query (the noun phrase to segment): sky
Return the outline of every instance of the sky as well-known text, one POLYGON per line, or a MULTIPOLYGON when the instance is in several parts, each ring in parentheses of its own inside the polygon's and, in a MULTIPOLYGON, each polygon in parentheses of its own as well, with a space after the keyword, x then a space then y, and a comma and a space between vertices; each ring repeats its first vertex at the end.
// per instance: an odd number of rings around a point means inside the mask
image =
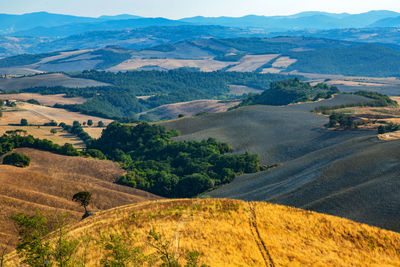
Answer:
POLYGON ((197 15, 213 17, 218 16, 228 16, 237 17, 250 14, 271 16, 272 15, 288 15, 298 13, 304 11, 323 11, 335 13, 340 13, 345 12, 354 14, 365 12, 372 10, 390 10, 400 12, 400 4, 399 0, 291 0, 0 0, 0 13, 19 14, 42 11, 54 13, 93 17, 104 15, 129 14, 147 17, 163 17, 175 19, 179 18, 197 16, 197 15))

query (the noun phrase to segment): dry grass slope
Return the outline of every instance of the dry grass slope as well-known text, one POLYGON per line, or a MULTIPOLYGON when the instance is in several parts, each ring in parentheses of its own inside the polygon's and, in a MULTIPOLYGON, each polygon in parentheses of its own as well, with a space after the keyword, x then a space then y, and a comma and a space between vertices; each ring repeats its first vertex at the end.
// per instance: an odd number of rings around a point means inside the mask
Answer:
POLYGON ((27 155, 32 159, 29 167, 23 169, 11 166, 0 165, 0 243, 11 241, 11 245, 15 245, 16 237, 16 232, 10 217, 20 212, 32 212, 36 210, 56 212, 70 212, 73 220, 78 220, 82 215, 82 208, 71 200, 73 194, 79 191, 86 190, 93 193, 93 203, 89 208, 94 211, 103 210, 122 205, 136 203, 150 200, 159 199, 159 197, 143 191, 114 184, 115 180, 125 172, 116 164, 109 161, 103 161, 78 157, 70 157, 58 155, 47 152, 25 148, 14 150, 27 155))
MULTIPOLYGON (((211 266, 400 266, 400 234, 353 222, 345 219, 298 209, 266 203, 216 199, 193 200, 165 200, 121 207, 101 212, 70 227, 69 237, 79 238, 89 235, 93 238, 87 247, 88 261, 87 266, 99 266, 99 262, 104 252, 95 244, 101 233, 135 233, 137 237, 136 245, 143 245, 147 234, 155 226, 172 244, 172 250, 181 256, 185 250, 196 250, 203 254, 201 261, 211 266)), ((17 266, 16 256, 12 254, 8 258, 8 266, 17 266)), ((149 253, 155 252, 147 246, 144 252, 149 253)), ((84 246, 80 246, 79 254, 83 253, 84 246)))

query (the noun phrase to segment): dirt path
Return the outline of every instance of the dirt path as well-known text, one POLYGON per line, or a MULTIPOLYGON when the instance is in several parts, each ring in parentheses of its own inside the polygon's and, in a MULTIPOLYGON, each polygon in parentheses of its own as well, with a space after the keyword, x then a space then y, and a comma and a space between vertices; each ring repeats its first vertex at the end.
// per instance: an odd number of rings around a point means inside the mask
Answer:
POLYGON ((252 234, 261 254, 264 260, 265 264, 265 266, 271 267, 275 267, 275 265, 269 252, 260 234, 258 229, 254 203, 250 202, 249 203, 249 223, 252 234))

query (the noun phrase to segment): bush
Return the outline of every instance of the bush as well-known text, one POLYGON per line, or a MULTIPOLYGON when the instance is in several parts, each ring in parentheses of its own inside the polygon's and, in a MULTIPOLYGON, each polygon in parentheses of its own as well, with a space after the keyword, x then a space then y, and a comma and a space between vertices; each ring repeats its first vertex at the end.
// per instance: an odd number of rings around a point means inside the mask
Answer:
POLYGON ((30 162, 30 158, 27 156, 23 154, 17 153, 12 153, 12 154, 5 156, 3 160, 3 164, 12 165, 18 167, 24 167, 29 166, 30 162))

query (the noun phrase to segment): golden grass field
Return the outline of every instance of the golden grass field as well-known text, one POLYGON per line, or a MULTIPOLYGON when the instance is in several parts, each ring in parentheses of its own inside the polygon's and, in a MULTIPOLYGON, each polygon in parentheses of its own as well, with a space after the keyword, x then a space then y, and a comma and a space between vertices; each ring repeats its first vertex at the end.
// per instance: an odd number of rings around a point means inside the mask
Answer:
POLYGON ((105 210, 117 206, 158 199, 155 195, 139 190, 115 184, 113 183, 125 172, 117 164, 110 161, 103 161, 79 157, 68 157, 28 148, 14 150, 16 152, 26 154, 32 159, 29 167, 21 168, 0 164, 0 244, 10 241, 10 246, 15 245, 17 232, 10 218, 20 212, 32 213, 36 210, 54 212, 70 212, 72 221, 77 221, 83 214, 83 209, 76 203, 71 200, 73 194, 83 190, 90 191, 93 195, 93 203, 88 208, 93 211, 105 210))
MULTIPOLYGON (((235 200, 211 199, 187 199, 185 200, 165 200, 125 206, 101 212, 69 227, 69 237, 78 239, 88 236, 92 238, 90 242, 80 246, 78 254, 81 257, 85 249, 88 261, 86 266, 98 266, 104 252, 96 243, 99 239, 100 234, 118 233, 124 235, 133 234, 137 238, 132 243, 136 246, 143 246, 145 253, 151 254, 155 251, 144 243, 150 229, 155 228, 162 233, 165 239, 171 241, 170 250, 180 256, 187 250, 196 250, 202 254, 200 262, 212 266, 377 266, 400 266, 400 234, 354 222, 341 218, 293 208, 261 202, 247 202, 235 200)), ((14 253, 7 256, 6 266, 18 266, 18 259, 14 253)))

